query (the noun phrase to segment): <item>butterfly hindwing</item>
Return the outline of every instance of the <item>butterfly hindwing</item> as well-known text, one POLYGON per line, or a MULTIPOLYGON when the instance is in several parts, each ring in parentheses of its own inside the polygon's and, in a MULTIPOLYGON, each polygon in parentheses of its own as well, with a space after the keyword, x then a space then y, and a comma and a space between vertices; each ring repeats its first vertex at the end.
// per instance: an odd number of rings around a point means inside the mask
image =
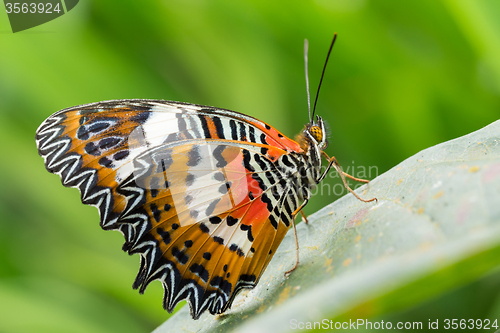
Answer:
POLYGON ((253 118, 231 111, 175 102, 143 100, 123 100, 89 104, 60 111, 47 119, 37 131, 37 146, 49 171, 60 175, 64 185, 79 188, 83 203, 94 205, 99 209, 102 228, 122 231, 125 237, 124 251, 141 254, 141 267, 133 287, 144 291, 148 283, 156 279, 161 280, 165 288, 164 307, 171 312, 179 301, 186 298, 191 305, 192 314, 195 319, 207 308, 211 313, 223 313, 229 306, 240 288, 254 287, 284 236, 291 221, 291 213, 298 205, 297 190, 290 186, 290 173, 283 168, 282 158, 291 152, 301 151, 299 145, 271 127, 253 118))
MULTIPOLYGON (((281 240, 287 229, 287 224, 280 222, 282 212, 274 209, 281 205, 287 194, 287 184, 279 170, 275 169, 272 159, 284 151, 271 147, 264 149, 262 144, 247 144, 216 140, 201 140, 197 139, 167 144, 147 152, 136 158, 133 182, 137 183, 137 191, 142 192, 143 198, 139 200, 136 209, 130 209, 120 217, 121 221, 130 220, 129 216, 144 216, 143 220, 148 222, 147 227, 137 227, 147 230, 136 243, 128 249, 132 253, 139 252, 147 257, 134 285, 142 291, 151 280, 160 279, 169 293, 165 295, 165 307, 171 312, 179 300, 189 298, 194 318, 207 308, 213 313, 218 313, 229 306, 232 298, 240 288, 254 286, 272 254, 270 250, 275 239, 281 240), (192 155, 197 155, 199 159, 193 160, 192 155), (263 244, 254 247, 254 242, 263 244)), ((124 183, 130 192, 132 184, 124 183)))

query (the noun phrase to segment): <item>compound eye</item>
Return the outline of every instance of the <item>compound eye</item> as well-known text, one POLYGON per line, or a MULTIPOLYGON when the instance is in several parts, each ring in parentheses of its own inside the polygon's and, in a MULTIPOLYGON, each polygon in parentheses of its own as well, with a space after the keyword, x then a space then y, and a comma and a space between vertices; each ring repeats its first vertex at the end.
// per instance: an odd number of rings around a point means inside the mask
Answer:
POLYGON ((312 126, 309 128, 309 132, 311 135, 318 143, 322 141, 323 137, 323 133, 320 127, 316 126, 312 126))

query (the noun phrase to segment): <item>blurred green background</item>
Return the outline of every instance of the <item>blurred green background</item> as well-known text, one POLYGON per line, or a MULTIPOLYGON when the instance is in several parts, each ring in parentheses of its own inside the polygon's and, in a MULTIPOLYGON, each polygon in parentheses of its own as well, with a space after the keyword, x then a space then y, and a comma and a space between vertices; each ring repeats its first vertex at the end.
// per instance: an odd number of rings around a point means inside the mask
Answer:
MULTIPOLYGON (((232 109, 262 119, 292 138, 308 120, 303 65, 303 39, 310 39, 309 68, 313 99, 329 44, 335 31, 338 35, 321 91, 317 112, 328 121, 331 132, 328 153, 336 156, 344 168, 356 166, 377 166, 379 175, 420 150, 479 129, 500 118, 500 1, 442 1, 328 0, 279 2, 186 0, 152 1, 117 1, 82 1, 70 12, 55 20, 24 32, 12 34, 5 12, 0 13, 0 247, 0 332, 143 332, 152 330, 170 316, 161 307, 162 287, 154 282, 142 296, 130 288, 138 268, 138 257, 129 257, 120 251, 123 240, 120 234, 100 230, 96 208, 81 205, 77 190, 64 188, 58 177, 47 173, 36 150, 34 137, 37 126, 53 112, 70 106, 109 99, 144 98, 175 100, 232 109)), ((500 288, 496 278, 486 277, 418 308, 408 309, 401 315, 407 320, 430 312, 437 314, 451 304, 466 316, 474 301, 492 305, 500 288)), ((339 197, 325 188, 323 195, 316 195, 306 209, 308 215, 339 197)), ((331 187, 339 179, 327 179, 331 187)), ((484 306, 484 316, 491 309, 484 306)))

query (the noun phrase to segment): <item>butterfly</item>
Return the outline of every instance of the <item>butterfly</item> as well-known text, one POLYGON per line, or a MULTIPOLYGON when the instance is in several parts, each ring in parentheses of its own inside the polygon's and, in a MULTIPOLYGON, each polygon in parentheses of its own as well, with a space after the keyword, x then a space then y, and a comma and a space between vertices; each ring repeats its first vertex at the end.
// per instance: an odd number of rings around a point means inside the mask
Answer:
MULTIPOLYGON (((120 231, 126 239, 122 249, 130 254, 140 253, 140 269, 132 287, 143 293, 150 282, 160 280, 164 288, 163 307, 171 313, 179 301, 186 299, 190 305, 192 318, 197 319, 206 309, 212 314, 221 314, 227 310, 241 289, 255 287, 288 230, 295 227, 294 218, 308 202, 311 192, 333 166, 340 174, 347 188, 362 201, 356 194, 347 185, 344 175, 356 180, 363 181, 342 172, 335 158, 330 158, 324 151, 328 144, 323 118, 314 114, 295 141, 287 137, 273 127, 255 118, 230 110, 173 101, 136 99, 105 101, 68 108, 51 115, 39 127, 36 134, 37 147, 48 171, 60 176, 63 186, 79 188, 82 203, 98 207, 102 229, 120 231), (327 168, 322 171, 322 156, 328 160, 327 168)), ((289 273, 298 265, 298 245, 296 233, 297 261, 289 273)), ((305 48, 307 87, 307 46, 305 48)), ((328 51, 329 57, 335 37, 328 51)))

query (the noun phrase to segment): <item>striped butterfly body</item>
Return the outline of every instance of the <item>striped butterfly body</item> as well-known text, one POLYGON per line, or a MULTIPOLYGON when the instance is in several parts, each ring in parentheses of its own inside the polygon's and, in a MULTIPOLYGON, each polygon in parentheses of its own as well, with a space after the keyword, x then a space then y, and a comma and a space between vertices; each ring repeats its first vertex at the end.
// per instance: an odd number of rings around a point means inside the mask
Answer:
POLYGON ((157 100, 114 100, 83 105, 62 110, 47 118, 36 131, 36 144, 48 171, 59 175, 64 186, 79 188, 82 203, 98 207, 101 225, 104 230, 119 230, 125 237, 123 250, 141 257, 140 268, 133 287, 142 293, 151 281, 160 280, 165 289, 163 305, 170 313, 179 301, 186 299, 190 305, 192 318, 197 319, 206 310, 213 314, 221 314, 229 308, 237 293, 243 288, 254 288, 291 225, 295 228, 294 218, 309 200, 312 190, 323 178, 330 167, 334 166, 347 184, 335 158, 330 158, 322 151, 328 146, 322 117, 312 117, 295 142, 262 121, 233 111, 185 103, 157 100), (322 154, 330 161, 322 173, 322 154))

